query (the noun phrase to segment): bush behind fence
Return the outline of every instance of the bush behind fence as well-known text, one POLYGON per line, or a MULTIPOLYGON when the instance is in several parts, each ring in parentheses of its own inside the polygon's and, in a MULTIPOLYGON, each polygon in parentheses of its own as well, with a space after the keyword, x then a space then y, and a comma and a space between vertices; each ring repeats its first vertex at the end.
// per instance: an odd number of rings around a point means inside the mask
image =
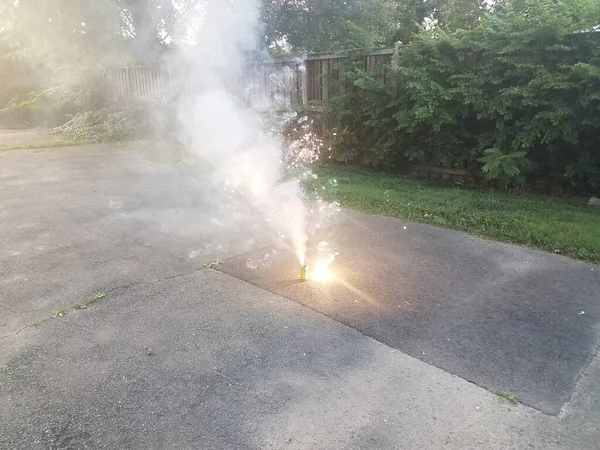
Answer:
POLYGON ((598 193, 600 186, 600 32, 572 33, 556 27, 536 28, 525 27, 518 17, 489 18, 490 23, 471 30, 446 34, 422 33, 396 57, 389 72, 393 82, 381 82, 379 74, 348 64, 341 82, 354 88, 324 104, 335 160, 395 171, 407 170, 409 165, 432 165, 444 167, 479 169, 490 180, 505 186, 518 185, 535 180, 575 192, 598 193))
MULTIPOLYGON (((301 109, 318 115, 322 133, 332 151, 332 159, 339 162, 458 181, 499 183, 505 186, 528 183, 575 191, 598 193, 600 183, 600 32, 572 33, 542 14, 547 26, 532 26, 517 15, 509 12, 488 17, 476 28, 448 33, 422 32, 408 46, 373 50, 309 55, 304 57, 250 62, 241 78, 229 84, 234 93, 258 108, 301 109)), ((163 103, 202 90, 202 80, 174 74, 162 67, 125 67, 105 70, 103 80, 113 95, 122 100, 155 100, 163 103)))

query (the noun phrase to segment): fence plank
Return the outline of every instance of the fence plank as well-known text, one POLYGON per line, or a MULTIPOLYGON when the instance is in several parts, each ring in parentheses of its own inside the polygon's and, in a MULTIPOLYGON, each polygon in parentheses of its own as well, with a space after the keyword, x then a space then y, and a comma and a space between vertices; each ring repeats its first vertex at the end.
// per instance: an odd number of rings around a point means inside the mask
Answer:
MULTIPOLYGON (((229 87, 237 95, 260 107, 275 107, 280 108, 293 107, 311 102, 327 100, 338 93, 346 92, 347 87, 335 81, 341 80, 344 75, 342 63, 350 58, 359 58, 365 70, 378 70, 383 65, 389 64, 394 52, 393 48, 339 53, 325 53, 309 55, 304 62, 304 71, 298 71, 298 60, 294 58, 286 58, 261 61, 250 61, 241 75, 229 87)), ((168 69, 164 70, 159 67, 128 66, 106 70, 106 81, 116 95, 127 98, 153 99, 167 101, 181 95, 193 95, 201 91, 201 80, 193 80, 188 77, 174 76, 168 69)), ((380 81, 386 83, 388 78, 385 72, 379 75, 380 81)))

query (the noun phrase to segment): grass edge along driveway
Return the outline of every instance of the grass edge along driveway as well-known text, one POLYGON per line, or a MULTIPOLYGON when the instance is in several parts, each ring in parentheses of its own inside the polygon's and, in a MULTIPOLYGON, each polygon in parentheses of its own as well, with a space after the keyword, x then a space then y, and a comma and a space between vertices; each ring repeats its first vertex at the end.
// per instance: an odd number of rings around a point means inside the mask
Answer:
POLYGON ((600 208, 587 205, 587 198, 563 198, 526 193, 517 193, 502 191, 466 188, 456 185, 409 179, 401 176, 375 173, 348 168, 319 167, 315 171, 319 178, 307 182, 308 189, 319 192, 320 197, 329 201, 338 201, 342 207, 366 213, 389 216, 467 232, 477 236, 494 240, 522 245, 563 255, 596 264, 600 263, 600 208))

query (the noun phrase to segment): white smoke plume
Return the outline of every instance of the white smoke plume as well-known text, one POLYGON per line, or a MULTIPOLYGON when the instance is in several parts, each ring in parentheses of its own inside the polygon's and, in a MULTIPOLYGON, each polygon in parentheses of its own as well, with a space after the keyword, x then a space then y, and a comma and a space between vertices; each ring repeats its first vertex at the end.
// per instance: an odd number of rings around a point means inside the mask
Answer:
POLYGON ((300 263, 304 264, 307 237, 306 230, 306 212, 299 180, 284 180, 286 173, 286 160, 283 140, 266 130, 260 114, 251 106, 253 99, 243 99, 243 92, 252 92, 240 85, 250 53, 259 50, 259 6, 256 0, 206 0, 193 40, 194 44, 181 50, 167 60, 169 71, 188 86, 191 91, 178 101, 177 109, 182 127, 180 139, 210 170, 203 172, 218 189, 213 190, 218 197, 213 200, 227 205, 219 209, 219 214, 231 217, 211 217, 216 224, 235 219, 242 226, 253 226, 264 233, 266 229, 278 243, 291 245, 300 263))

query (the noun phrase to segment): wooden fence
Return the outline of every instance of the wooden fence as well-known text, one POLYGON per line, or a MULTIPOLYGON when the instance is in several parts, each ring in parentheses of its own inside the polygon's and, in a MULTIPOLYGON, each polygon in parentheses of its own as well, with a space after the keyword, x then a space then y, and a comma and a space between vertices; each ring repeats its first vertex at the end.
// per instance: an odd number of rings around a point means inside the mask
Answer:
POLYGON ((168 100, 177 96, 184 86, 174 83, 170 73, 158 67, 144 66, 127 66, 127 67, 111 69, 106 72, 105 77, 105 81, 114 94, 120 97, 142 99, 168 100))
MULTIPOLYGON (((345 90, 344 85, 336 83, 343 74, 343 68, 341 67, 345 61, 352 57, 365 71, 374 71, 382 66, 390 63, 395 50, 392 47, 378 50, 371 50, 366 52, 356 51, 336 54, 328 53, 310 55, 306 60, 306 75, 305 90, 306 88, 305 100, 307 103, 328 100, 331 96, 335 95, 335 89, 345 90)), ((382 82, 387 82, 385 72, 381 72, 382 82)))
MULTIPOLYGON (((366 70, 373 70, 390 62, 394 51, 393 47, 377 50, 314 54, 301 58, 276 58, 265 61, 250 61, 245 68, 243 75, 232 88, 242 98, 260 108, 271 107, 280 108, 301 106, 329 99, 334 94, 332 87, 343 74, 341 64, 352 57, 366 70)), ((176 75, 165 69, 159 67, 137 66, 127 66, 106 71, 105 78, 108 85, 116 95, 127 98, 167 100, 199 92, 202 88, 202 80, 196 80, 192 77, 176 75)), ((382 71, 382 77, 385 83, 385 75, 382 71)))

